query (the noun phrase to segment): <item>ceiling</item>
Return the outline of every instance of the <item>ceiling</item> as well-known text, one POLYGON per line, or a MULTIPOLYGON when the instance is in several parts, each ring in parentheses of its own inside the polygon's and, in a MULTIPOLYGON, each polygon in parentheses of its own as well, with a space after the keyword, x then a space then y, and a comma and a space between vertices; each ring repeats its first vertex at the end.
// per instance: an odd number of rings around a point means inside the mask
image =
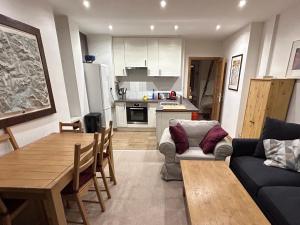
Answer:
POLYGON ((294 3, 299 2, 299 0, 248 0, 246 7, 242 9, 238 8, 239 0, 167 0, 167 5, 165 9, 160 8, 160 0, 90 0, 91 7, 87 9, 82 5, 82 0, 47 0, 53 5, 55 13, 68 15, 71 19, 78 23, 81 31, 85 33, 110 33, 114 36, 149 35, 156 35, 165 36, 178 35, 192 38, 215 39, 222 39, 226 37, 252 21, 263 21, 269 18, 273 15, 289 7, 294 3), (223 26, 220 30, 216 31, 216 24, 223 26), (150 25, 155 25, 155 29, 151 32, 150 25), (113 25, 112 32, 108 28, 109 24, 113 25), (175 32, 174 25, 178 25, 179 29, 175 32))

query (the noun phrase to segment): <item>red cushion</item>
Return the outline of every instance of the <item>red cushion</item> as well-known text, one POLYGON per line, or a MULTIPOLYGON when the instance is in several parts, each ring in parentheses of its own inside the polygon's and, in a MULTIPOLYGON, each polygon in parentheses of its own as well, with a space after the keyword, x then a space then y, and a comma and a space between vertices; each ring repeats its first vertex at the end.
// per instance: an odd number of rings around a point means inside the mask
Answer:
POLYGON ((199 145, 202 149, 205 154, 208 154, 213 152, 215 147, 217 144, 219 142, 227 136, 228 136, 228 133, 224 130, 222 129, 220 125, 216 125, 210 130, 209 131, 199 145))
MULTIPOLYGON (((79 180, 79 188, 83 186, 89 181, 92 179, 93 175, 92 167, 87 168, 84 172, 80 173, 79 180)), ((75 190, 74 192, 73 185, 73 181, 72 181, 63 189, 62 194, 72 194, 77 192, 75 190)))
POLYGON ((189 148, 189 144, 186 132, 183 127, 182 127, 180 123, 176 123, 178 124, 175 126, 170 126, 169 129, 171 136, 175 143, 176 149, 176 153, 181 154, 182 154, 189 148))

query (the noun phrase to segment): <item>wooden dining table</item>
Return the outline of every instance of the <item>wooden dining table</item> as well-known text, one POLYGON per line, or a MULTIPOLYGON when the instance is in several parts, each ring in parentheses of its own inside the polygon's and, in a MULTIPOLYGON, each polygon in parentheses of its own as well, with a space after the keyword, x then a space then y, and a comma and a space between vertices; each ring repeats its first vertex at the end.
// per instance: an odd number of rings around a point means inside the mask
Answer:
POLYGON ((71 181, 73 176, 74 154, 74 145, 78 143, 84 146, 93 141, 93 134, 81 133, 53 133, 24 147, 19 150, 14 151, 0 157, 0 193, 6 197, 28 199, 35 199, 43 203, 44 209, 49 225, 67 225, 61 194, 62 189, 71 181))

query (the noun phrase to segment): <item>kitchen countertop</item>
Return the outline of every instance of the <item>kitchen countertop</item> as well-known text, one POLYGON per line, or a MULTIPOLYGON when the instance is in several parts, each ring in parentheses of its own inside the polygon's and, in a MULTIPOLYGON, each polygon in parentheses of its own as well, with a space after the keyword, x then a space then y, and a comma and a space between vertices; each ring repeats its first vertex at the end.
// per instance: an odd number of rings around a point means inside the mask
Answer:
MULTIPOLYGON (((169 110, 163 109, 163 106, 159 105, 157 107, 156 111, 159 112, 197 112, 200 110, 192 104, 188 99, 184 98, 183 99, 182 105, 183 105, 187 108, 185 109, 175 109, 169 110)), ((169 102, 175 102, 175 100, 167 100, 169 99, 163 100, 158 99, 143 101, 145 100, 137 99, 127 99, 123 100, 119 99, 120 100, 115 100, 115 102, 128 102, 145 103, 152 103, 169 102)))

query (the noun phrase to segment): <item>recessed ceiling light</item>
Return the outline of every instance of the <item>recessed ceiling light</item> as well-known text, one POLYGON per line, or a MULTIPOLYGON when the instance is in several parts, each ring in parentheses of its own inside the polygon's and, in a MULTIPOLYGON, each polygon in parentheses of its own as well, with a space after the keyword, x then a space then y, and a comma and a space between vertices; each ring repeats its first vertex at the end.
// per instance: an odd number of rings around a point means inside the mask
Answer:
POLYGON ((178 30, 179 28, 178 24, 177 26, 176 24, 174 27, 174 30, 178 30))
POLYGON ((216 27, 216 29, 217 31, 221 29, 221 25, 218 24, 216 27))
POLYGON ((165 8, 167 4, 166 0, 161 0, 160 3, 161 8, 165 8))
POLYGON ((113 30, 113 26, 111 25, 108 26, 109 30, 113 30))
POLYGON ((156 28, 155 27, 154 25, 151 25, 150 28, 152 31, 156 28))
POLYGON ((83 4, 85 8, 90 8, 90 2, 87 0, 83 0, 83 4))
POLYGON ((239 2, 239 6, 238 4, 239 8, 244 8, 246 6, 247 2, 247 0, 240 0, 239 2))

